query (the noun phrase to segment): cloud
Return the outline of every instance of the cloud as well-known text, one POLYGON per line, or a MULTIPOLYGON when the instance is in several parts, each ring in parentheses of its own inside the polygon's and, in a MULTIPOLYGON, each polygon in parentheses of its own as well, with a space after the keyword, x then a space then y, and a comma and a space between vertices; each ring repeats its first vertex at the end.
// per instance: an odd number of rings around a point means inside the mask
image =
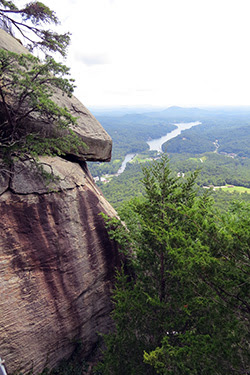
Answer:
MULTIPOLYGON (((79 95, 86 104, 150 104, 166 106, 175 105, 242 104, 249 103, 250 71, 250 51, 246 48, 250 34, 249 11, 249 0, 242 0, 238 2, 231 0, 178 0, 174 1, 166 0, 53 0, 53 7, 50 0, 42 0, 57 11, 64 32, 69 30, 72 34, 67 63, 77 81, 79 95)), ((17 0, 25 3, 29 0, 17 0)))
POLYGON ((136 92, 151 92, 154 90, 151 88, 140 88, 136 89, 136 92))
POLYGON ((75 55, 75 59, 80 62, 88 66, 102 65, 109 64, 109 60, 106 54, 104 53, 92 53, 86 54, 78 52, 76 52, 75 55))

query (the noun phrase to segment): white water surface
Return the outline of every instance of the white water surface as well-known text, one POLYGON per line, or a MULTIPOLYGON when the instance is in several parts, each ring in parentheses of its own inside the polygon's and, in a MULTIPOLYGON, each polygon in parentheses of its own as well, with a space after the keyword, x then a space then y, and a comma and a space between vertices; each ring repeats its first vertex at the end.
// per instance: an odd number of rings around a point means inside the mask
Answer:
POLYGON ((203 124, 199 121, 194 121, 196 122, 182 123, 176 123, 177 129, 175 129, 169 133, 166 134, 166 135, 159 138, 148 141, 147 142, 150 148, 150 151, 154 151, 163 152, 162 149, 162 145, 168 141, 169 140, 176 137, 181 134, 182 131, 185 130, 189 129, 195 126, 197 126, 203 124))
POLYGON ((119 175, 124 172, 125 169, 128 162, 129 162, 137 155, 135 154, 130 153, 132 154, 127 154, 125 157, 125 158, 122 163, 122 164, 117 173, 119 175))

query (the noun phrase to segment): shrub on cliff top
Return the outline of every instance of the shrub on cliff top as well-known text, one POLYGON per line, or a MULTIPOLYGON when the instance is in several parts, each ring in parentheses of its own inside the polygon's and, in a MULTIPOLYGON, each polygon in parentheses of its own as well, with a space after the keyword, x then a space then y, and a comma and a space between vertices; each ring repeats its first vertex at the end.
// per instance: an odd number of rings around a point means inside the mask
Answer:
POLYGON ((0 154, 3 159, 9 159, 10 156, 21 156, 28 154, 33 156, 44 155, 64 154, 68 151, 81 145, 81 142, 69 127, 76 125, 76 118, 71 115, 67 109, 59 106, 52 99, 54 89, 58 88, 67 95, 71 96, 74 88, 72 80, 63 77, 69 74, 69 69, 65 66, 56 62, 53 58, 47 57, 43 63, 37 58, 30 54, 18 54, 0 50, 0 75, 1 79, 0 90, 0 154), (39 130, 34 130, 34 125, 31 125, 31 117, 33 122, 39 122, 39 130), (59 136, 60 132, 67 129, 67 135, 59 136), (51 128, 52 123, 55 128, 51 128))

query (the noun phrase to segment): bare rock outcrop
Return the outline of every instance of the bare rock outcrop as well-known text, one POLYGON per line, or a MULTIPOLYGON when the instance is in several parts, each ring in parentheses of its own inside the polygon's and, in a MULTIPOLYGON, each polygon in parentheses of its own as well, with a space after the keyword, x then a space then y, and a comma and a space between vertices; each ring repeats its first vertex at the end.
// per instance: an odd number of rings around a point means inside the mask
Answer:
POLYGON ((89 174, 85 162, 81 165, 64 160, 58 157, 52 158, 47 157, 40 160, 43 164, 55 177, 51 182, 37 175, 37 170, 28 162, 15 162, 12 172, 7 175, 4 171, 0 180, 0 314, 0 356, 5 359, 6 367, 9 373, 21 369, 25 375, 32 368, 35 375, 46 367, 53 368, 59 361, 70 356, 77 342, 81 341, 83 353, 89 354, 98 341, 98 332, 106 332, 110 325, 109 313, 111 309, 110 294, 114 270, 119 262, 119 256, 115 245, 109 238, 100 212, 106 213, 111 216, 117 214, 98 190, 89 174))

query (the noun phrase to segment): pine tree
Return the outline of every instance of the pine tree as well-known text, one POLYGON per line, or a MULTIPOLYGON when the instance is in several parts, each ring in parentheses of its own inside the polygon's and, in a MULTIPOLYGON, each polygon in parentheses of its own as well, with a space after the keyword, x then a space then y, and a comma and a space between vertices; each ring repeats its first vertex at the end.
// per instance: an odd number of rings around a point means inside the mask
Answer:
POLYGON ((249 330, 247 317, 249 304, 247 269, 249 265, 249 216, 238 211, 236 215, 222 219, 212 211, 212 203, 207 193, 202 194, 195 189, 195 174, 186 179, 174 177, 171 173, 167 157, 163 156, 160 160, 144 170, 145 197, 131 202, 124 210, 122 218, 126 221, 126 227, 112 219, 111 228, 111 235, 117 239, 130 261, 131 274, 122 271, 117 273, 117 283, 114 293, 114 308, 113 315, 116 331, 104 337, 107 349, 104 353, 103 361, 98 368, 99 374, 117 374, 128 375, 135 374, 202 375, 247 374, 249 370, 249 363, 247 337, 249 330))
POLYGON ((36 48, 38 48, 47 54, 50 53, 59 52, 62 56, 66 56, 66 49, 70 41, 70 33, 59 34, 44 27, 47 24, 59 25, 59 21, 54 11, 39 1, 33 1, 20 8, 16 5, 17 1, 0 0, 0 27, 12 35, 23 39, 27 47, 31 52, 36 48))

